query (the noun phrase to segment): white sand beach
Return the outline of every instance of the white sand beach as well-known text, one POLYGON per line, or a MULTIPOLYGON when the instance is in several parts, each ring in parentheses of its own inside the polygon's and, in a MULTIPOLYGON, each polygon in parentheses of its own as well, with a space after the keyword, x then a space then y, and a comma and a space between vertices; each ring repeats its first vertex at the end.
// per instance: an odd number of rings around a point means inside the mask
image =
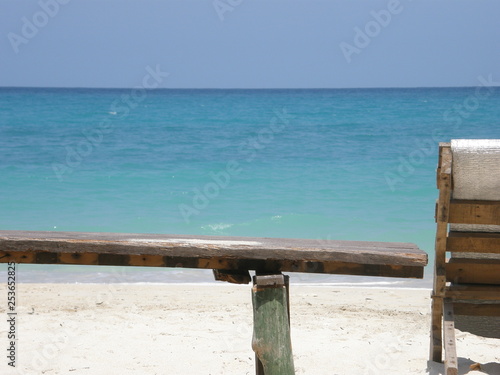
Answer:
MULTIPOLYGON (((18 284, 18 319, 17 368, 10 368, 5 354, 0 360, 0 374, 22 374, 122 375, 129 374, 254 374, 254 355, 251 348, 252 316, 250 286, 222 284, 200 284, 182 285, 148 284, 18 284)), ((444 373, 442 364, 428 364, 430 289, 367 288, 328 286, 291 285, 291 312, 292 340, 296 374, 332 375, 399 374, 421 374, 438 375, 444 373)), ((500 353, 498 340, 483 338, 456 330, 461 374, 500 374, 500 353), (478 361, 483 371, 470 371, 468 366, 478 361)), ((0 308, 3 318, 0 327, 1 348, 7 348, 6 302, 0 308)), ((7 296, 4 284, 0 293, 7 296)))

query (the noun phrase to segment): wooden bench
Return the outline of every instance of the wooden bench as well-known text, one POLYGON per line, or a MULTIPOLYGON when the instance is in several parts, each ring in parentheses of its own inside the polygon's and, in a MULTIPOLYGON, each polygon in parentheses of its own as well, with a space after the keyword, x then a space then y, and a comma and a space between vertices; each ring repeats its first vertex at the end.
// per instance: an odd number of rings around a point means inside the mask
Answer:
POLYGON ((256 353, 257 375, 294 374, 290 337, 288 289, 288 277, 281 272, 296 272, 375 276, 407 278, 422 278, 428 255, 413 244, 403 243, 321 240, 234 237, 195 236, 149 234, 54 232, 0 231, 0 262, 47 264, 127 266, 175 267, 213 269, 216 279, 236 283, 248 283, 252 280, 249 271, 254 270, 252 297, 254 312, 254 327, 253 348, 256 353))

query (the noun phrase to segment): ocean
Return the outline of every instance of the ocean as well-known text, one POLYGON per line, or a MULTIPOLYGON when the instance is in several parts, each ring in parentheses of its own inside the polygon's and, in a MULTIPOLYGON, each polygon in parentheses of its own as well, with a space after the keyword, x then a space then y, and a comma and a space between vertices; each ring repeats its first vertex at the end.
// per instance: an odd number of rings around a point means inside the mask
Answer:
MULTIPOLYGON (((426 251, 432 265, 434 240, 435 173, 438 142, 447 142, 454 138, 500 138, 500 88, 483 86, 476 88, 352 89, 290 90, 187 90, 0 88, 0 230, 127 232, 412 242, 426 251)), ((176 269, 19 265, 18 276, 19 282, 212 282, 211 271, 176 269)), ((292 274, 292 282, 324 284, 410 285, 408 281, 345 276, 292 274)), ((428 265, 425 281, 414 281, 412 286, 430 285, 431 272, 428 265)))

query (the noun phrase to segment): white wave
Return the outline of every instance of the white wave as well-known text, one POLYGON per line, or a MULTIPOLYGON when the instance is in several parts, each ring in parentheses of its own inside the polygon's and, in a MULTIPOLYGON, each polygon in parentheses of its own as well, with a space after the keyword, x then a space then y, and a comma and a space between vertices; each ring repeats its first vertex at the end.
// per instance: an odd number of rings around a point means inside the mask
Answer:
POLYGON ((210 224, 205 226, 201 226, 201 229, 206 230, 208 229, 209 230, 216 232, 220 232, 233 226, 233 224, 223 223, 216 223, 214 224, 210 224))

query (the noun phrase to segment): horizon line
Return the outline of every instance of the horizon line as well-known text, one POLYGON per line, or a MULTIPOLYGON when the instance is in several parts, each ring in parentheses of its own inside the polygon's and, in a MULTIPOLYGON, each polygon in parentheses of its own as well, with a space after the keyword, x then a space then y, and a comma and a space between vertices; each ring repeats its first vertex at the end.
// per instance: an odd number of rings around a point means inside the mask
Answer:
MULTIPOLYGON (((302 87, 290 88, 262 88, 220 87, 195 87, 191 88, 187 87, 165 87, 150 89, 145 89, 149 91, 172 90, 333 90, 372 89, 436 89, 459 88, 472 88, 481 87, 481 85, 475 86, 406 86, 396 87, 392 86, 382 87, 314 87, 306 88, 302 87)), ((0 89, 82 89, 117 90, 137 89, 139 87, 90 87, 68 86, 0 86, 0 89)), ((500 86, 489 86, 492 87, 500 87, 500 86)))

